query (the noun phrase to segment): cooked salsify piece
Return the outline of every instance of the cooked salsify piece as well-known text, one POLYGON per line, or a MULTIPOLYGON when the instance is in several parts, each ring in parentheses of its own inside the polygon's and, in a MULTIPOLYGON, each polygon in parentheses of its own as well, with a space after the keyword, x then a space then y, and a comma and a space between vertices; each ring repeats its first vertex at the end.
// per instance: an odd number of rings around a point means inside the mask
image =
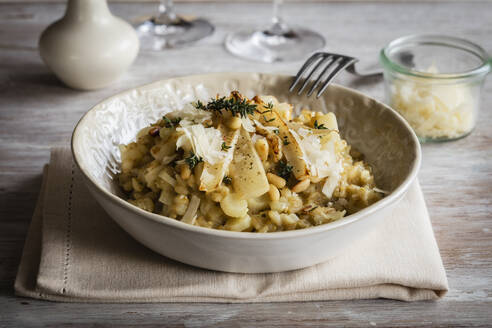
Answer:
POLYGON ((207 102, 197 101, 178 110, 168 112, 158 121, 140 131, 135 142, 120 146, 122 162, 119 182, 130 203, 145 210, 193 225, 209 228, 245 232, 272 232, 306 228, 335 221, 368 206, 382 198, 385 192, 376 187, 370 165, 351 156, 351 147, 340 136, 335 115, 303 109, 298 117, 293 117, 293 105, 279 102, 274 96, 257 96, 249 100, 235 90, 227 97, 218 96, 207 102))

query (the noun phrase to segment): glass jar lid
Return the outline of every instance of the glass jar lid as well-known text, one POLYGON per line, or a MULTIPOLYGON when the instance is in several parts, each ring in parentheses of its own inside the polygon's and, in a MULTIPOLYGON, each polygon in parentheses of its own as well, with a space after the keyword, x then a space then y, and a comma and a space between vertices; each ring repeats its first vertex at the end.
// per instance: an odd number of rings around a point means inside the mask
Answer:
POLYGON ((449 36, 437 35, 411 35, 394 40, 381 50, 380 56, 381 62, 385 68, 405 74, 419 77, 439 79, 455 79, 466 78, 485 75, 490 71, 492 60, 484 49, 477 45, 469 41, 459 38, 449 36))

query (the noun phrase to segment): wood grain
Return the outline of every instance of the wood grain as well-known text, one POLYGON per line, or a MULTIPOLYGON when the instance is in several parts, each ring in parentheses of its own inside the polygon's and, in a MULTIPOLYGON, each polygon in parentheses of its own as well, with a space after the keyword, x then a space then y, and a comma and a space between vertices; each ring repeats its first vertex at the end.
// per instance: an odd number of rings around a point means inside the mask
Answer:
MULTIPOLYGON (((48 161, 49 147, 68 144, 73 127, 84 112, 101 100, 117 92, 148 82, 172 76, 221 71, 249 71, 294 73, 301 63, 262 64, 244 61, 229 55, 222 46, 226 32, 263 23, 269 18, 270 4, 235 3, 179 3, 179 11, 185 14, 199 13, 212 21, 218 28, 213 36, 191 47, 160 52, 142 52, 128 73, 123 79, 103 91, 79 92, 66 88, 51 75, 38 56, 37 40, 42 29, 49 23, 62 15, 64 6, 60 4, 0 4, 0 326, 95 326, 101 324, 120 326, 184 326, 189 327, 212 326, 216 327, 235 326, 273 327, 301 325, 306 326, 376 326, 381 327, 420 326, 489 326, 492 322, 492 136, 491 122, 492 82, 486 83, 482 96, 482 107, 476 129, 469 137, 455 142, 424 145, 422 169, 419 176, 449 279, 451 290, 443 300, 436 302, 405 303, 385 300, 230 305, 226 304, 63 304, 24 299, 13 296, 13 283, 26 232, 40 185, 42 166, 48 161)), ((432 32, 463 36, 480 44, 490 52, 492 48, 491 2, 462 2, 445 3, 427 2, 382 2, 288 3, 284 9, 287 20, 322 32, 328 41, 326 49, 356 56, 362 59, 361 67, 375 65, 379 48, 392 39, 406 34, 432 32)), ((344 73, 337 81, 382 99, 382 84, 377 81, 359 81, 344 73)), ((151 4, 112 4, 111 9, 115 14, 128 18, 150 13, 155 7, 151 4)))

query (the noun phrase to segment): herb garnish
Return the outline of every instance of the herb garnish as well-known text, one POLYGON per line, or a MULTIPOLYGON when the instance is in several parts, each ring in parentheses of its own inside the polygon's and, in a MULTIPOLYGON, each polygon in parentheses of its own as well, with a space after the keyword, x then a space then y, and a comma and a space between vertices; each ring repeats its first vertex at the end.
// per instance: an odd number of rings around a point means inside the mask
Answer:
POLYGON ((279 134, 279 129, 275 129, 275 130, 272 131, 277 135, 279 134))
POLYGON ((268 124, 268 122, 271 122, 275 120, 275 117, 272 118, 268 120, 263 114, 264 121, 265 120, 268 124))
POLYGON ((283 144, 286 145, 290 144, 290 143, 287 138, 289 137, 285 136, 283 137, 284 139, 283 140, 283 144))
POLYGON ((163 116, 164 124, 165 127, 168 128, 173 128, 177 125, 178 125, 181 120, 181 118, 179 117, 172 119, 170 119, 165 116, 163 116))
POLYGON ((315 120, 314 124, 314 128, 317 129, 329 129, 323 125, 325 124, 321 124, 319 125, 317 120, 315 120))
POLYGON ((224 176, 223 181, 224 184, 229 185, 232 183, 232 178, 228 176, 224 176))
POLYGON ((199 109, 206 110, 206 106, 199 100, 198 100, 195 102, 191 104, 197 109, 199 109))
POLYGON ((288 180, 289 179, 293 169, 293 166, 289 165, 288 163, 283 161, 279 161, 277 167, 277 171, 278 175, 286 180, 288 180))
POLYGON ((227 145, 224 141, 221 146, 221 150, 224 151, 226 151, 231 148, 231 146, 227 146, 227 145))
POLYGON ((258 111, 260 114, 264 114, 270 112, 272 112, 273 108, 273 104, 274 103, 270 102, 266 105, 267 106, 263 105, 263 108, 268 109, 262 112, 258 111))
POLYGON ((219 113, 223 110, 229 111, 234 116, 240 115, 242 117, 247 117, 248 114, 253 114, 254 110, 256 109, 257 105, 248 103, 246 99, 241 99, 237 97, 225 98, 227 97, 220 97, 222 98, 211 99, 206 106, 200 101, 191 104, 196 108, 209 111, 219 113))
POLYGON ((199 163, 204 161, 203 160, 203 159, 192 152, 191 152, 189 157, 185 158, 185 162, 187 163, 191 170, 192 169, 199 163))

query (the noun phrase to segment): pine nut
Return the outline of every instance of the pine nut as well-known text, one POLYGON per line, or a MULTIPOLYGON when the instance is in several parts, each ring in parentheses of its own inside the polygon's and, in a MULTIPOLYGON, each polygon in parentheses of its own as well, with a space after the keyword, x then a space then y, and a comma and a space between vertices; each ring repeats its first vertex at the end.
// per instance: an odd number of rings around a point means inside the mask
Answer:
POLYGON ((292 189, 293 192, 299 193, 305 191, 310 185, 310 180, 308 179, 304 179, 296 184, 292 189))
POLYGON ((239 117, 235 116, 233 116, 228 120, 227 125, 230 129, 235 130, 239 129, 241 127, 242 121, 239 117))
POLYGON ((280 189, 284 187, 286 185, 286 181, 283 178, 276 175, 272 173, 267 173, 267 178, 269 182, 275 186, 280 189))
POLYGON ((255 148, 259 156, 262 161, 266 161, 268 157, 268 144, 266 140, 267 139, 261 138, 263 139, 258 139, 255 144, 255 148))

